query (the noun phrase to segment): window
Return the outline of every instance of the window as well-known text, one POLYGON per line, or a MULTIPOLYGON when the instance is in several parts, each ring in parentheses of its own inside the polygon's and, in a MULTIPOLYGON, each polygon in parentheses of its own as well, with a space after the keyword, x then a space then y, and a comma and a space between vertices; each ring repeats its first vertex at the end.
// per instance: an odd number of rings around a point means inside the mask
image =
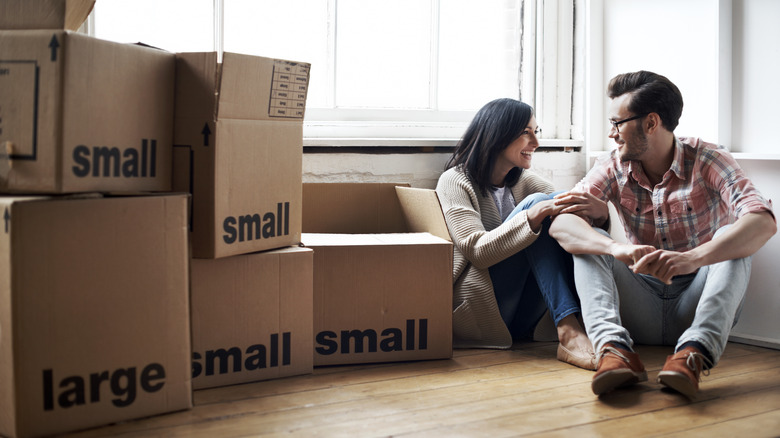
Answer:
POLYGON ((546 138, 571 138, 571 128, 573 0, 546 1, 536 0, 229 0, 139 0, 124 2, 99 0, 90 21, 90 32, 97 37, 126 42, 140 41, 171 51, 229 51, 312 63, 304 133, 309 144, 379 144, 383 142, 451 142, 461 135, 476 110, 489 100, 500 97, 520 98, 535 107, 546 138))

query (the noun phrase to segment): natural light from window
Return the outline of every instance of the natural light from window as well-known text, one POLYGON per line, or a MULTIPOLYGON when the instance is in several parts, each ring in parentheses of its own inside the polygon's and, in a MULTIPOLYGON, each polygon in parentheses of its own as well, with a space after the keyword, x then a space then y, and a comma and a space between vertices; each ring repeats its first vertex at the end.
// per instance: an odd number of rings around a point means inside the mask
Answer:
POLYGON ((366 137, 449 138, 459 136, 475 111, 490 100, 501 97, 521 98, 533 105, 539 81, 527 74, 537 68, 532 60, 524 70, 523 64, 535 55, 534 31, 523 32, 524 26, 535 25, 533 15, 536 2, 520 0, 152 0, 116 1, 98 0, 92 17, 90 31, 95 37, 124 42, 141 42, 173 52, 202 51, 232 52, 306 62, 312 64, 306 112, 305 137, 366 137))

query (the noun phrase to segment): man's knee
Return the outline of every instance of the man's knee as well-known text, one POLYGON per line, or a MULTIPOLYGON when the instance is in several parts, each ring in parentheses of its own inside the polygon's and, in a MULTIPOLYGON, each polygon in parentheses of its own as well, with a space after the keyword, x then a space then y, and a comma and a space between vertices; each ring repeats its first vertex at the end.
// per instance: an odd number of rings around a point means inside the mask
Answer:
MULTIPOLYGON (((613 256, 608 254, 574 254, 573 257, 575 264, 575 269, 592 269, 596 265, 600 265, 602 270, 607 268, 611 270, 615 260, 613 256)), ((592 227, 595 231, 610 238, 609 232, 597 227, 592 227)))

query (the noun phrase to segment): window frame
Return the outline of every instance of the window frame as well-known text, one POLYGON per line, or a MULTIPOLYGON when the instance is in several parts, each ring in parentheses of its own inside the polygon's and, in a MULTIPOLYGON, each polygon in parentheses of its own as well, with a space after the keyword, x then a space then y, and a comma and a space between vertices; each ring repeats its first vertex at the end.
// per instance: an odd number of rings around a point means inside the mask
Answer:
MULTIPOLYGON (((522 20, 521 57, 517 97, 535 108, 536 117, 543 129, 541 147, 562 147, 579 149, 584 143, 573 117, 579 96, 574 91, 575 72, 579 70, 582 62, 574 57, 575 32, 575 0, 522 0, 518 20, 522 20)), ((425 147, 454 146, 477 111, 444 111, 425 109, 412 109, 406 110, 386 109, 306 108, 303 132, 304 147, 407 146, 425 147)), ((335 21, 337 0, 328 0, 328 40, 329 60, 327 68, 330 91, 328 103, 335 103, 335 56, 336 36, 335 21)), ((438 47, 438 9, 440 0, 430 0, 433 10, 431 55, 431 87, 429 102, 436 102, 438 72, 436 54, 438 47)), ((220 60, 224 51, 224 0, 213 0, 214 34, 214 46, 220 60)), ((94 36, 94 14, 91 15, 81 30, 94 36)))
MULTIPOLYGON (((575 0, 523 0, 519 19, 523 20, 520 81, 517 96, 534 107, 538 120, 542 121, 543 135, 540 147, 579 149, 584 143, 573 120, 572 100, 578 98, 573 92, 575 64, 574 50, 575 36, 575 0)), ((304 145, 309 147, 368 146, 454 146, 475 114, 475 111, 403 110, 356 109, 336 108, 330 109, 308 108, 304 126, 304 145)), ((332 64, 329 68, 329 79, 334 85, 332 64)), ((436 86, 431 88, 431 100, 435 101, 436 86)), ((436 67, 432 66, 432 81, 436 80, 436 67)), ((330 48, 336 44, 331 32, 330 48)))

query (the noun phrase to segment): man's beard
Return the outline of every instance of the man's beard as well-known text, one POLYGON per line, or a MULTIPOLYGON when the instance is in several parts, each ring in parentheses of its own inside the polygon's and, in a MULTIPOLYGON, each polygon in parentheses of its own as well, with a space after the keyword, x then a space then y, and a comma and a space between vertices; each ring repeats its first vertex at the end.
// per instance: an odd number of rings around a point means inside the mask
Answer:
POLYGON ((648 141, 646 135, 641 130, 625 139, 623 146, 623 152, 620 157, 620 161, 637 161, 644 153, 648 148, 648 141))

